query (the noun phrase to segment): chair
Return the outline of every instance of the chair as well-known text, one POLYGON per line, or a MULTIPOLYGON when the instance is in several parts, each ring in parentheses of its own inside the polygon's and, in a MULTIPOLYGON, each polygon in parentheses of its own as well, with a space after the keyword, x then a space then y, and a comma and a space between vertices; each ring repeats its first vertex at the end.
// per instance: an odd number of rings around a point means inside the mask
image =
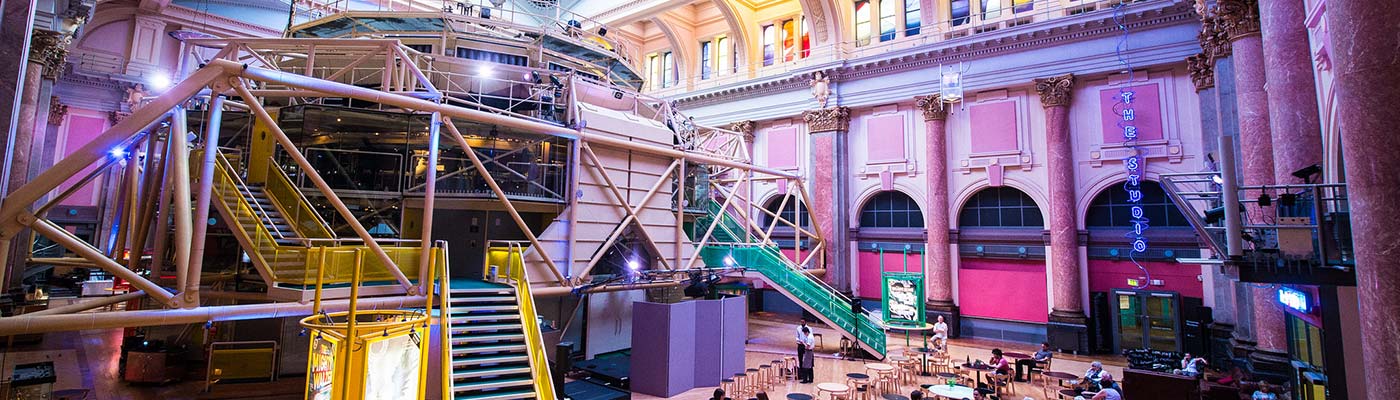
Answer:
POLYGON ((1011 376, 1008 374, 993 373, 988 375, 991 384, 995 390, 995 394, 999 397, 1003 397, 1007 394, 1015 395, 1016 393, 1015 383, 1011 376))

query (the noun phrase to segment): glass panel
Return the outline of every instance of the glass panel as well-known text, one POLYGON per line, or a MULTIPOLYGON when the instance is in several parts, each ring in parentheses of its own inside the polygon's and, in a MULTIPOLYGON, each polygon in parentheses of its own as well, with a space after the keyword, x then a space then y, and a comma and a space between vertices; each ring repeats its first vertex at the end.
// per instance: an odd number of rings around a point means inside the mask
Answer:
POLYGON ((711 70, 712 51, 713 51, 710 41, 701 42, 701 79, 706 79, 710 78, 711 70))
POLYGON ((857 45, 864 45, 869 43, 871 38, 870 26, 871 20, 869 1, 857 1, 855 4, 855 27, 857 45))
POLYGON ((895 33, 896 29, 895 12, 896 0, 880 0, 880 41, 887 41, 892 40, 896 37, 895 33))
POLYGON ((674 84, 676 79, 675 76, 675 67, 673 53, 669 52, 663 53, 663 87, 668 87, 674 84))
POLYGON ((1177 336, 1175 313, 1175 298, 1171 296, 1152 295, 1147 297, 1147 305, 1146 309, 1149 322, 1149 347, 1155 350, 1172 351, 1177 351, 1176 340, 1177 336))
POLYGON ((904 26, 905 36, 911 36, 919 34, 921 23, 921 4, 920 0, 905 0, 904 4, 905 14, 905 21, 904 26))
POLYGON ((774 42, 775 40, 774 35, 775 33, 772 25, 767 25, 762 28, 763 54, 763 65, 768 66, 773 65, 774 59, 774 42))
POLYGON ((1143 337, 1143 332, 1140 322, 1140 309, 1141 307, 1139 297, 1135 294, 1123 294, 1118 294, 1119 341, 1122 348, 1138 348, 1142 347, 1143 337))
POLYGON ((950 8, 952 20, 951 23, 954 26, 963 25, 969 21, 970 11, 970 0, 950 0, 950 8))
POLYGON ((994 19, 1000 16, 1004 1, 1011 1, 1009 0, 980 0, 980 3, 983 19, 994 19))
POLYGON ((810 38, 810 30, 805 15, 801 19, 801 25, 800 27, 801 31, 800 42, 801 52, 800 57, 805 58, 809 56, 811 47, 810 38))
POLYGON ((1033 9, 1034 5, 1032 0, 1014 0, 1014 7, 1013 12, 1020 13, 1030 11, 1033 9))
POLYGON ((781 26, 783 57, 783 61, 793 61, 796 56, 795 42, 796 40, 795 24, 793 20, 787 20, 782 22, 781 26))
POLYGON ((722 74, 730 68, 732 68, 730 58, 729 41, 727 37, 721 37, 716 40, 717 46, 717 65, 716 72, 722 74))

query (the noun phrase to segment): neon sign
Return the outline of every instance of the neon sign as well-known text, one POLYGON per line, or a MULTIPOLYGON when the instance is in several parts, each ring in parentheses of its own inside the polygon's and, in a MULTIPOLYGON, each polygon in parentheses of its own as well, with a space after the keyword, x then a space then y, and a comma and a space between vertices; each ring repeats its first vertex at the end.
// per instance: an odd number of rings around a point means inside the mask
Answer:
MULTIPOLYGON (((1121 33, 1115 51, 1118 61, 1125 72, 1127 79, 1120 84, 1118 96, 1114 105, 1115 114, 1119 116, 1118 127, 1122 129, 1123 145, 1128 151, 1123 161, 1126 171, 1126 180, 1123 186, 1128 195, 1131 217, 1131 230, 1124 235, 1130 240, 1129 260, 1144 273, 1144 282, 1151 283, 1150 272, 1136 258, 1147 251, 1148 245, 1144 232, 1149 228, 1149 222, 1142 207, 1143 195, 1141 188, 1145 163, 1142 150, 1138 146, 1139 133, 1135 124, 1136 116, 1134 100, 1135 92, 1131 85, 1135 82, 1133 69, 1125 52, 1128 46, 1129 27, 1123 22, 1125 1, 1119 1, 1113 8, 1115 21, 1121 33)), ((1133 287, 1140 289, 1147 286, 1140 286, 1130 281, 1133 287)))
POLYGON ((1307 294, 1297 290, 1286 287, 1280 287, 1278 290, 1278 299, 1281 304, 1299 312, 1308 313, 1310 309, 1310 303, 1307 294))

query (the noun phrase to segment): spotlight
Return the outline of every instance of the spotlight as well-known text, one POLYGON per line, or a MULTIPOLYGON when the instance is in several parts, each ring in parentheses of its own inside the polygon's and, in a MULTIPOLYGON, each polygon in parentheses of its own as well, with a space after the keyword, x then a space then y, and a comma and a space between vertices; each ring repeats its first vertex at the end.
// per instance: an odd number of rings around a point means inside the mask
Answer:
POLYGON ((1311 184, 1313 176, 1320 174, 1322 171, 1320 164, 1314 164, 1292 172, 1292 175, 1303 180, 1305 184, 1311 184))
POLYGON ((622 99, 624 95, 622 91, 615 90, 613 93, 613 98, 618 100, 622 99))
POLYGON ((119 147, 109 150, 109 156, 119 159, 123 159, 127 156, 127 152, 122 148, 119 147))
POLYGON ((1211 178, 1212 182, 1218 185, 1223 185, 1223 180, 1221 176, 1217 174, 1218 175, 1212 175, 1211 178))
POLYGON ((163 73, 157 73, 150 78, 149 84, 153 90, 164 90, 168 88, 171 84, 171 80, 169 76, 163 73))
POLYGON ((1282 207, 1293 207, 1296 203, 1297 195, 1290 193, 1279 194, 1279 202, 1282 207))
POLYGON ((1259 195, 1258 201, 1259 205, 1263 207, 1269 207, 1272 203, 1272 199, 1270 195, 1266 193, 1259 195))
POLYGON ((605 27, 599 27, 598 31, 598 35, 601 37, 607 36, 606 35, 608 31, 605 27))
POLYGON ((1204 219, 1207 224, 1215 224, 1219 222, 1223 218, 1224 214, 1224 206, 1221 206, 1209 209, 1204 212, 1204 219))
POLYGON ((485 19, 490 19, 491 17, 491 10, 490 8, 482 7, 480 11, 480 18, 485 19))
POLYGON ((639 270, 640 268, 640 264, 638 261, 634 260, 630 260, 628 261, 627 262, 627 266, 629 270, 634 271, 634 272, 639 270))
POLYGON ((494 68, 489 65, 482 65, 478 67, 477 72, 479 76, 488 77, 492 75, 494 68))

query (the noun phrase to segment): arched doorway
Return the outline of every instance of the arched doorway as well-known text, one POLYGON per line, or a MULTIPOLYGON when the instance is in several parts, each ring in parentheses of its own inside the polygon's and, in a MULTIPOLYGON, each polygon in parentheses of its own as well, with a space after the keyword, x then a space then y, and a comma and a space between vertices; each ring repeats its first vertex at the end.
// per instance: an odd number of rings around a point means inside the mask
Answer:
POLYGON ((860 209, 859 229, 851 238, 857 243, 858 283, 858 296, 864 299, 879 300, 881 296, 881 272, 923 272, 924 232, 924 218, 918 203, 907 194, 897 191, 884 191, 876 194, 867 200, 860 209))
POLYGON ((1042 210, 1030 196, 1018 189, 1007 187, 991 187, 979 191, 966 201, 959 212, 957 241, 959 253, 958 284, 958 304, 961 311, 960 332, 965 335, 1026 342, 1042 341, 1049 313, 1046 276, 1044 219, 1042 210))
POLYGON ((1095 336, 1104 338, 1102 350, 1117 352, 1121 349, 1149 348, 1167 351, 1186 351, 1205 355, 1205 342, 1197 332, 1186 332, 1181 329, 1184 323, 1203 318, 1195 312, 1203 303, 1204 287, 1197 277, 1203 273, 1199 266, 1176 263, 1178 257, 1193 258, 1199 256, 1201 246, 1186 218, 1168 198, 1157 182, 1143 182, 1140 186, 1143 198, 1133 203, 1122 185, 1111 185, 1095 195, 1085 212, 1084 221, 1088 233, 1087 264, 1091 325, 1096 327, 1095 336), (1127 234, 1133 230, 1132 211, 1133 206, 1141 207, 1149 227, 1144 233, 1149 247, 1145 253, 1133 254, 1127 234))

